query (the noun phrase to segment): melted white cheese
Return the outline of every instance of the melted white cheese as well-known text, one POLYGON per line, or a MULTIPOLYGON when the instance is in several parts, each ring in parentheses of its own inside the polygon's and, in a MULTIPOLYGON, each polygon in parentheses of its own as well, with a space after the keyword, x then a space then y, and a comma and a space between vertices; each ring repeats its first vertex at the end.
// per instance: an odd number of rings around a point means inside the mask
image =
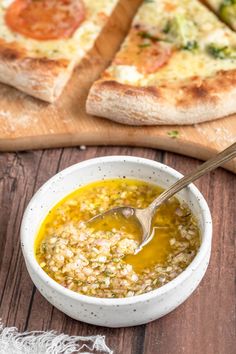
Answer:
POLYGON ((202 47, 212 43, 216 43, 219 45, 225 46, 229 46, 230 44, 230 39, 227 32, 224 29, 220 28, 209 32, 209 34, 204 37, 200 43, 204 45, 202 47))
POLYGON ((123 65, 116 65, 110 69, 110 73, 111 75, 119 78, 123 83, 132 84, 137 84, 140 80, 144 78, 143 74, 142 74, 138 72, 136 67, 135 66, 123 65))
MULTIPOLYGON (((181 14, 194 23, 197 30, 195 36, 200 49, 195 52, 186 50, 176 50, 167 64, 160 68, 155 72, 142 77, 135 74, 133 83, 140 85, 157 85, 165 82, 174 82, 188 79, 194 76, 206 77, 214 75, 217 71, 224 70, 236 69, 236 60, 230 59, 217 59, 210 55, 206 48, 209 44, 213 43, 220 46, 225 45, 229 45, 236 48, 236 34, 225 25, 209 10, 197 0, 154 0, 150 2, 143 3, 133 21, 133 25, 139 25, 150 33, 158 33, 163 30, 168 21, 181 14), (172 5, 172 11, 167 11, 168 5, 172 5)), ((111 75, 115 75, 111 78, 123 83, 127 83, 127 77, 132 78, 135 71, 133 66, 125 66, 125 76, 121 69, 114 64, 107 70, 111 75)), ((129 37, 127 37, 122 47, 129 46, 129 37)))
POLYGON ((9 43, 17 42, 17 44, 27 51, 28 56, 33 57, 45 57, 49 59, 67 59, 75 61, 79 61, 89 49, 91 49, 97 37, 105 23, 104 16, 100 13, 110 16, 119 0, 84 0, 84 3, 86 11, 86 19, 75 32, 72 37, 68 39, 52 40, 48 40, 46 41, 30 39, 18 33, 13 32, 5 23, 5 16, 6 10, 13 0, 5 0, 0 2, 0 37, 9 43))

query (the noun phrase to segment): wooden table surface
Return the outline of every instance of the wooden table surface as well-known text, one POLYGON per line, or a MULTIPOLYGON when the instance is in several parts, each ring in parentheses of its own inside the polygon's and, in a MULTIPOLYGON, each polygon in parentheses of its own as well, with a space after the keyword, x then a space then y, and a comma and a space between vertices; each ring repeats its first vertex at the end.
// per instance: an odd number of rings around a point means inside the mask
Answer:
POLYGON ((199 161, 170 153, 165 153, 151 149, 131 148, 90 147, 83 151, 78 148, 59 149, 42 151, 33 151, 17 153, 1 153, 0 158, 0 317, 6 326, 17 326, 21 331, 39 329, 48 330, 52 329, 72 335, 91 335, 100 334, 105 335, 108 346, 113 349, 115 354, 234 354, 236 345, 235 336, 235 252, 236 210, 236 177, 232 173, 219 169, 204 177, 196 183, 208 202, 212 213, 214 226, 213 247, 210 265, 204 278, 200 285, 191 297, 175 311, 164 317, 147 325, 123 329, 108 329, 85 324, 71 319, 50 305, 36 290, 27 273, 21 252, 19 238, 20 225, 24 209, 34 193, 46 180, 57 172, 74 163, 97 156, 120 154, 141 156, 163 162, 177 169, 183 173, 187 173, 199 165, 199 161))

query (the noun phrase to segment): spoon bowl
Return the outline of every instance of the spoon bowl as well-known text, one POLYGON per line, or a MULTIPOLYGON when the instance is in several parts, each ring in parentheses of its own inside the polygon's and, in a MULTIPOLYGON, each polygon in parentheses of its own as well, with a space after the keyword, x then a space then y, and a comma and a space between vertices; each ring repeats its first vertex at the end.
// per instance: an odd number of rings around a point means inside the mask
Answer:
POLYGON ((193 172, 183 177, 167 189, 156 198, 148 207, 143 209, 130 207, 117 207, 109 210, 96 216, 88 221, 91 222, 105 217, 109 214, 110 215, 114 214, 119 213, 127 219, 131 218, 131 217, 135 218, 136 223, 138 223, 142 231, 142 235, 140 243, 135 251, 135 255, 149 242, 150 242, 153 236, 152 227, 152 222, 153 216, 162 203, 163 203, 169 199, 181 190, 197 179, 233 158, 236 156, 236 142, 224 150, 201 165, 193 172))
POLYGON ((102 219, 106 220, 106 217, 119 215, 123 217, 127 220, 131 219, 132 217, 132 221, 136 223, 139 227, 141 232, 141 237, 140 239, 141 241, 139 245, 135 251, 134 254, 136 254, 141 250, 143 246, 149 242, 153 236, 151 231, 152 217, 149 216, 150 212, 148 208, 143 209, 139 208, 129 207, 131 206, 126 206, 124 207, 118 207, 110 209, 89 219, 87 223, 92 224, 98 222, 102 219))

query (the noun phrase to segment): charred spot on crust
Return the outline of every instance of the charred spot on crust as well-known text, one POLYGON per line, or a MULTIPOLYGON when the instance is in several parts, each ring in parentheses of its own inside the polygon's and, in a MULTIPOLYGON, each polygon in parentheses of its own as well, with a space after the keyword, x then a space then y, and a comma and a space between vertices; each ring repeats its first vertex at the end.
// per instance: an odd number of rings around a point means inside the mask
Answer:
POLYGON ((3 58, 9 60, 9 61, 13 61, 18 59, 21 58, 21 53, 13 49, 9 48, 4 48, 3 50, 2 48, 1 54, 3 58))
MULTIPOLYGON (((69 64, 69 61, 64 59, 49 59, 45 57, 29 57, 25 51, 20 48, 14 48, 8 47, 3 44, 1 49, 0 47, 0 56, 2 60, 5 60, 9 62, 18 62, 19 65, 27 63, 27 68, 31 69, 46 68, 54 71, 58 69, 60 70, 65 68, 66 69, 69 64)), ((1 42, 0 40, 0 44, 1 46, 1 42)))
POLYGON ((218 99, 217 95, 214 95, 214 90, 212 90, 210 84, 209 86, 209 82, 207 83, 205 82, 200 85, 184 86, 180 87, 182 92, 181 96, 177 101, 177 106, 186 108, 200 102, 205 103, 217 103, 218 99))
POLYGON ((27 63, 27 68, 30 68, 30 70, 39 71, 45 70, 49 72, 53 75, 58 75, 61 71, 66 70, 69 64, 69 60, 58 59, 60 60, 54 59, 56 60, 44 58, 39 58, 23 57, 19 59, 22 65, 26 63, 27 63))
POLYGON ((160 95, 158 90, 157 87, 153 86, 148 86, 142 89, 146 91, 145 92, 154 96, 159 97, 160 95))
POLYGON ((126 89, 128 90, 125 90, 124 94, 127 95, 132 96, 136 96, 137 94, 136 90, 130 89, 126 89))
POLYGON ((105 80, 107 81, 103 81, 99 82, 99 86, 102 87, 117 90, 117 91, 122 90, 122 93, 129 95, 135 95, 138 90, 139 92, 139 88, 131 85, 125 84, 120 83, 114 80, 105 80))
POLYGON ((192 96, 193 97, 197 99, 202 99, 206 98, 209 94, 209 90, 208 90, 202 86, 194 86, 189 88, 189 91, 192 96))
POLYGON ((220 86, 221 87, 228 87, 226 86, 231 85, 235 86, 236 84, 236 70, 230 70, 229 72, 225 71, 220 71, 218 74, 218 83, 220 86))
POLYGON ((129 88, 128 86, 124 93, 127 95, 132 96, 136 96, 138 94, 140 95, 144 94, 157 97, 161 97, 160 96, 157 88, 153 86, 141 87, 130 86, 129 88))
POLYGON ((108 80, 106 81, 101 81, 100 85, 106 87, 115 87, 115 88, 121 85, 114 80, 108 80))
POLYGON ((67 60, 59 59, 61 60, 56 60, 45 58, 38 58, 37 60, 39 64, 46 65, 44 66, 50 67, 54 67, 56 63, 56 66, 59 66, 65 68, 69 65, 69 61, 67 60))

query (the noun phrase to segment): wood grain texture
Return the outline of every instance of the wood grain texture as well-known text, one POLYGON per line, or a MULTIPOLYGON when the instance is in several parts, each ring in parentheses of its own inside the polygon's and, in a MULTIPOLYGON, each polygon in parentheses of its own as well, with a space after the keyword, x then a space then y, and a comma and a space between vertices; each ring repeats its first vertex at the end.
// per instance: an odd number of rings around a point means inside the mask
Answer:
POLYGON ((119 154, 140 156, 164 162, 186 174, 199 165, 199 161, 169 153, 164 153, 149 149, 118 147, 110 148, 106 147, 96 148, 91 147, 84 151, 75 148, 44 151, 33 151, 17 153, 0 153, 0 317, 7 326, 17 326, 21 330, 30 329, 55 330, 69 334, 84 335, 101 334, 106 336, 107 343, 117 354, 235 354, 235 308, 236 294, 234 281, 235 273, 236 185, 236 178, 232 173, 219 169, 202 178, 196 183, 208 202, 212 213, 214 226, 212 258, 207 273, 200 285, 191 297, 175 311, 164 317, 147 325, 124 329, 110 329, 84 324, 71 319, 50 305, 39 293, 32 284, 26 270, 20 248, 19 235, 20 224, 23 212, 33 193, 52 175, 70 165, 83 160, 97 156, 112 155, 119 154))
MULTIPOLYGON (((114 13, 101 35, 96 42, 95 46, 74 73, 72 78, 61 96, 55 104, 49 104, 30 97, 12 88, 0 84, 0 151, 11 151, 83 145, 120 145, 139 146, 162 149, 202 159, 206 159, 236 141, 236 115, 207 123, 188 126, 131 127, 115 123, 105 119, 90 116, 85 113, 85 102, 89 88, 108 64, 114 55, 128 30, 132 18, 141 0, 134 0, 130 1, 120 0, 114 13), (179 139, 172 139, 167 133, 173 130, 179 130, 179 139)), ((225 167, 236 173, 236 162, 230 162, 225 167)))

